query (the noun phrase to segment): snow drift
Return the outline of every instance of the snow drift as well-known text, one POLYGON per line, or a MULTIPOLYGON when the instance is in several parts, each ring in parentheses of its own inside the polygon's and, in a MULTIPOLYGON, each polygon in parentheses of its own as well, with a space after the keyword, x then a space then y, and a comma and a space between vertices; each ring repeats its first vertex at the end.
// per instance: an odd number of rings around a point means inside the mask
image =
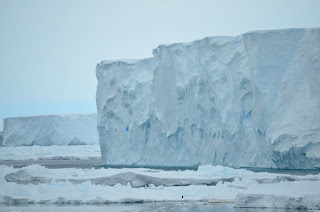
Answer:
POLYGON ((3 144, 5 146, 39 145, 41 146, 58 145, 66 145, 89 144, 98 144, 97 119, 97 114, 74 114, 72 115, 52 115, 34 116, 24 117, 8 118, 4 119, 3 144))
POLYGON ((250 32, 236 37, 210 37, 192 42, 160 46, 153 50, 154 57, 140 60, 103 61, 97 65, 96 74, 98 81, 97 95, 98 129, 103 161, 108 164, 120 164, 165 165, 182 166, 200 164, 224 165, 238 167, 316 168, 320 165, 320 28, 314 29, 292 29, 250 32))

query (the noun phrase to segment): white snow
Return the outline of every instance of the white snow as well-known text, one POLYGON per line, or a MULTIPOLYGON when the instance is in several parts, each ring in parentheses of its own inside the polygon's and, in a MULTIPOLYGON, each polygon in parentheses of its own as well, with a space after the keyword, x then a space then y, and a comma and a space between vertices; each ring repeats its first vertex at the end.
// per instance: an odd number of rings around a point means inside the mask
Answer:
POLYGON ((103 161, 108 164, 180 165, 209 164, 242 167, 316 168, 320 166, 320 28, 313 29, 292 29, 250 32, 236 37, 210 37, 192 42, 160 46, 152 51, 155 57, 141 60, 101 62, 97 66, 96 73, 98 81, 97 95, 98 127, 103 161))
POLYGON ((3 144, 5 146, 39 145, 43 146, 56 145, 66 145, 75 140, 82 143, 83 142, 87 144, 98 144, 97 119, 97 115, 93 113, 88 114, 73 114, 51 115, 33 116, 9 118, 4 119, 3 144))
MULTIPOLYGON (((236 201, 236 206, 240 207, 253 206, 252 201, 242 201, 245 197, 249 197, 259 199, 266 197, 276 203, 276 198, 270 198, 270 196, 281 196, 286 199, 301 198, 300 204, 308 205, 311 200, 310 207, 315 207, 316 203, 319 205, 320 197, 320 174, 316 175, 296 176, 262 173, 256 173, 241 169, 235 169, 219 166, 210 166, 202 167, 197 171, 166 171, 147 169, 74 169, 67 168, 63 169, 48 169, 38 165, 32 165, 19 169, 15 169, 11 167, 0 166, 0 202, 7 203, 11 201, 22 202, 45 203, 102 203, 115 202, 156 201, 202 201, 221 202, 226 201, 231 202, 236 201), (148 187, 132 188, 130 184, 110 186, 96 185, 86 181, 77 184, 70 181, 59 181, 59 179, 89 179, 110 176, 116 174, 129 172, 150 176, 172 178, 221 179, 221 177, 235 177, 236 179, 232 182, 219 183, 215 186, 196 186, 196 185, 172 187, 155 186, 149 185, 148 187), (19 184, 5 181, 4 177, 10 173, 14 173, 23 170, 33 176, 45 179, 53 179, 53 181, 44 183, 35 184, 19 184), (296 181, 290 181, 270 182, 270 180, 284 177, 290 177, 296 181), (256 181, 263 179, 266 181, 263 183, 256 181), (184 198, 180 198, 183 194, 184 198)), ((272 201, 265 206, 265 201, 261 201, 260 206, 272 207, 272 201)), ((258 201, 254 201, 255 207, 259 207, 258 201)), ((298 207, 299 203, 291 206, 298 207)))
POLYGON ((32 146, 28 146, 6 147, 0 147, 0 160, 35 160, 47 158, 54 158, 63 157, 83 159, 94 158, 101 158, 100 147, 97 143, 96 145, 90 145, 68 146, 60 146, 56 145, 48 146, 37 146, 39 145, 32 146))

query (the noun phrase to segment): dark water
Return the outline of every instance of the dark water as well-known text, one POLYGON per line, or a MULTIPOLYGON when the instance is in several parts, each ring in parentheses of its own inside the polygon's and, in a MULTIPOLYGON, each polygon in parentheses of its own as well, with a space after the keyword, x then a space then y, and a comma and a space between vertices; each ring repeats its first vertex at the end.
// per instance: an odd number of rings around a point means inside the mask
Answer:
POLYGON ((107 212, 112 211, 121 212, 134 211, 138 212, 143 211, 148 211, 152 212, 156 211, 161 212, 297 212, 302 210, 286 209, 263 209, 233 208, 233 204, 212 204, 201 202, 183 202, 185 203, 177 202, 161 202, 159 203, 154 203, 132 204, 120 204, 98 205, 38 205, 26 205, 16 206, 0 205, 0 212, 107 212))

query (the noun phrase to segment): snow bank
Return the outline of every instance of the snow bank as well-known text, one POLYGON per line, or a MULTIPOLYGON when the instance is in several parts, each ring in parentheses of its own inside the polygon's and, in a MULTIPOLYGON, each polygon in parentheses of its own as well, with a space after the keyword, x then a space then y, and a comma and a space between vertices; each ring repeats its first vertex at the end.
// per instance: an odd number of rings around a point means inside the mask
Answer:
POLYGON ((78 144, 98 144, 97 119, 96 114, 90 114, 54 115, 33 116, 25 117, 8 118, 4 119, 3 144, 5 146, 41 145, 40 146, 78 144))
POLYGON ((108 164, 161 165, 184 166, 199 164, 217 164, 238 167, 314 168, 320 165, 320 29, 293 29, 251 32, 235 37, 211 37, 192 42, 160 46, 152 51, 155 57, 141 60, 123 61, 103 61, 97 65, 96 72, 98 83, 97 93, 98 127, 103 161, 108 164))

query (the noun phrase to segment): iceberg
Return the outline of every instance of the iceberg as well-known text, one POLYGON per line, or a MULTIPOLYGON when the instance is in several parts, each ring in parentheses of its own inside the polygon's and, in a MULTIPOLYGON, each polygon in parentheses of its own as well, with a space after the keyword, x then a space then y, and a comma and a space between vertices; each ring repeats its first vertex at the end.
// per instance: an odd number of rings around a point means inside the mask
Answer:
POLYGON ((68 146, 81 145, 85 145, 86 143, 80 140, 80 139, 76 137, 72 140, 71 140, 69 144, 68 145, 68 146))
POLYGON ((191 42, 162 45, 153 50, 153 57, 139 60, 102 61, 96 68, 98 83, 96 97, 98 118, 98 127, 102 158, 106 164, 191 166, 209 164, 236 167, 262 167, 308 169, 320 168, 320 27, 309 29, 287 29, 249 32, 235 37, 210 37, 191 42))
POLYGON ((59 145, 66 146, 64 145, 98 144, 97 117, 96 113, 90 114, 77 114, 55 115, 30 116, 26 117, 22 117, 8 118, 4 119, 3 144, 5 146, 30 146, 35 145, 44 146, 59 145))

